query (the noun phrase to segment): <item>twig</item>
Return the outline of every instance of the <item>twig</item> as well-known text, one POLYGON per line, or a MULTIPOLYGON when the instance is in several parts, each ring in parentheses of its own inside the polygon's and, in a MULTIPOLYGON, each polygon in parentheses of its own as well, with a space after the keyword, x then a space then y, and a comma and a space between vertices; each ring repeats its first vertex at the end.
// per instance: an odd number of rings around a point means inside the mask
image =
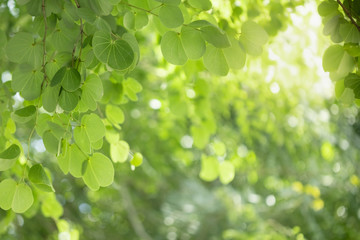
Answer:
POLYGON ((339 0, 337 0, 337 1, 342 8, 345 13, 349 18, 351 22, 355 25, 359 32, 360 32, 360 27, 353 18, 351 14, 347 8, 346 9, 342 2, 339 0))
POLYGON ((133 8, 143 11, 147 12, 148 13, 158 17, 158 14, 153 13, 151 10, 149 10, 139 7, 136 6, 128 3, 123 2, 119 2, 133 8))
POLYGON ((137 211, 132 201, 131 196, 127 188, 124 183, 121 187, 117 183, 114 187, 120 191, 123 198, 123 202, 124 208, 127 211, 127 215, 132 226, 135 232, 140 239, 145 240, 152 240, 151 236, 147 233, 140 219, 139 219, 137 211))

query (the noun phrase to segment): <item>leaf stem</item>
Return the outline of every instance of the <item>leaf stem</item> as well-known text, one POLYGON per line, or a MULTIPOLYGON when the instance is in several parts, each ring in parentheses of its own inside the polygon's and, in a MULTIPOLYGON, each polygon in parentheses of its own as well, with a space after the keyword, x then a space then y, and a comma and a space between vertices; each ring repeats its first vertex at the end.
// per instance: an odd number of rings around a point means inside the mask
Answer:
MULTIPOLYGON (((138 9, 139 10, 144 11, 148 13, 158 17, 158 14, 153 13, 152 10, 148 10, 137 6, 135 6, 131 4, 123 2, 121 2, 121 3, 126 5, 132 8, 138 9)), ((162 5, 164 4, 159 5, 158 7, 162 5)), ((153 10, 157 8, 157 7, 153 9, 153 10)))
POLYGON ((343 4, 340 0, 337 0, 337 1, 342 8, 345 13, 349 18, 350 20, 353 24, 353 26, 354 24, 360 33, 360 27, 353 18, 350 12, 343 4))

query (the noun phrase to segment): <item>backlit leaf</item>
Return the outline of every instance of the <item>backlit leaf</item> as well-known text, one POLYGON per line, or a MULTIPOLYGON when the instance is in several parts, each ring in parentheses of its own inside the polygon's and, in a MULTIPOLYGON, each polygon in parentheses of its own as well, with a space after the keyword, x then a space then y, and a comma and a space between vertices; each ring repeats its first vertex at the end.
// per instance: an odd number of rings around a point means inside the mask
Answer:
POLYGON ((159 15, 160 20, 166 27, 171 28, 175 28, 180 26, 183 24, 184 20, 182 13, 179 7, 171 5, 164 5, 160 8, 159 15))
POLYGON ((124 141, 117 141, 119 142, 111 143, 110 146, 110 155, 113 162, 118 162, 122 163, 126 161, 128 157, 129 151, 130 149, 128 143, 124 141))
POLYGON ((18 158, 21 152, 19 145, 13 144, 10 146, 2 152, 0 154, 0 171, 4 171, 9 169, 13 166, 15 162, 18 158))
POLYGON ((37 187, 41 190, 44 191, 49 192, 53 192, 55 191, 49 178, 41 164, 34 164, 30 169, 28 175, 30 181, 37 187))
POLYGON ((167 31, 169 32, 165 33, 161 40, 161 47, 162 53, 165 59, 170 63, 177 65, 182 65, 186 63, 187 59, 187 57, 183 46, 180 38, 178 34, 172 31, 167 31))
POLYGON ((19 32, 12 38, 9 41, 6 48, 6 53, 9 59, 14 62, 19 63, 27 63, 36 68, 42 65, 42 57, 43 51, 41 43, 36 43, 31 33, 19 32))
POLYGON ((113 165, 110 160, 104 155, 100 153, 95 153, 86 161, 85 161, 83 165, 84 169, 83 179, 85 183, 91 190, 95 191, 99 189, 100 187, 104 187, 108 186, 113 183, 114 177, 114 169, 113 165))
POLYGON ((5 210, 7 210, 11 208, 15 213, 22 213, 29 209, 33 203, 34 200, 32 192, 30 188, 27 184, 23 183, 16 183, 14 180, 10 179, 4 179, 0 184, 0 207, 5 210))
POLYGON ((125 40, 119 39, 113 40, 109 32, 99 31, 94 34, 93 41, 93 47, 95 55, 101 62, 106 63, 112 68, 120 70, 124 70, 128 68, 132 63, 134 59, 134 53, 130 45, 125 40))

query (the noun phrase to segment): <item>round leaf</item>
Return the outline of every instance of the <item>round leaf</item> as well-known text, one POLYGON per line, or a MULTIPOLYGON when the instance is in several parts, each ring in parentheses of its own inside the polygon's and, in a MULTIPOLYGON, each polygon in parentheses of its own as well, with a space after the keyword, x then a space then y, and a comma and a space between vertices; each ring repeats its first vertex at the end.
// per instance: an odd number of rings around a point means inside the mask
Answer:
POLYGON ((181 26, 184 22, 184 18, 181 11, 179 7, 170 5, 164 5, 160 8, 159 15, 160 20, 166 27, 171 28, 175 28, 181 26))
POLYGON ((66 70, 63 77, 62 83, 62 87, 69 92, 73 92, 79 88, 81 81, 81 77, 79 72, 74 68, 66 68, 66 70))
POLYGON ((28 175, 30 181, 35 184, 36 188, 37 187, 41 190, 47 192, 53 192, 55 191, 51 183, 49 178, 41 164, 34 164, 30 169, 28 175))
POLYGON ((19 145, 13 144, 12 145, 2 152, 0 154, 0 171, 4 171, 7 170, 12 167, 19 156, 21 152, 19 145))
POLYGON ((18 184, 14 180, 10 179, 4 179, 0 184, 0 207, 5 210, 12 208, 13 211, 17 213, 22 213, 29 209, 33 203, 34 200, 32 192, 30 188, 27 184, 23 183, 18 184))
POLYGON ((99 140, 105 136, 105 127, 102 121, 99 116, 93 113, 89 114, 91 115, 85 115, 82 120, 82 123, 89 139, 90 141, 91 142, 95 142, 99 140))
POLYGON ((243 24, 243 25, 241 29, 241 33, 240 40, 241 42, 244 46, 247 53, 251 55, 257 56, 261 54, 262 52, 262 45, 263 45, 267 42, 268 38, 268 34, 267 33, 261 26, 256 23, 252 21, 248 21, 243 24))
POLYGON ((131 161, 130 160, 131 165, 132 165, 136 167, 140 166, 141 165, 143 161, 143 157, 141 153, 135 153, 131 161))
POLYGON ((84 173, 83 175, 83 179, 85 183, 91 190, 95 191, 99 189, 99 187, 104 187, 108 186, 113 183, 114 177, 114 169, 113 165, 110 160, 104 155, 100 153, 94 153, 88 160, 84 162, 83 169, 84 173))
POLYGON ((223 76, 227 75, 229 68, 225 57, 222 49, 220 48, 216 48, 212 45, 208 45, 206 51, 206 52, 203 58, 205 67, 211 72, 218 75, 223 76))
POLYGON ((118 142, 110 144, 110 155, 113 162, 118 162, 122 163, 126 161, 128 157, 129 151, 130 149, 128 143, 124 141, 118 141, 118 142))
POLYGON ((181 38, 182 44, 186 54, 189 59, 197 59, 203 56, 206 50, 206 47, 205 42, 201 34, 201 32, 193 28, 185 26, 183 26, 181 30, 181 38))
POLYGON ((122 70, 128 69, 134 60, 134 53, 130 45, 125 40, 119 39, 113 40, 109 32, 99 31, 94 34, 93 41, 93 48, 95 55, 101 62, 106 63, 111 67, 115 69, 122 70))
POLYGON ((36 107, 34 105, 30 105, 23 108, 16 110, 12 115, 14 121, 21 123, 25 123, 31 120, 35 115, 36 111, 36 107))
POLYGON ((60 107, 66 111, 70 111, 74 110, 77 105, 79 100, 78 93, 76 92, 69 92, 65 90, 62 90, 60 95, 59 102, 60 107))
POLYGON ((164 35, 161 40, 161 47, 162 53, 165 59, 170 63, 177 65, 183 65, 187 62, 187 57, 184 49, 182 43, 178 34, 172 31, 167 31, 164 35))
POLYGON ((6 49, 6 53, 9 59, 14 62, 19 63, 27 63, 31 65, 36 68, 42 65, 42 56, 43 52, 42 45, 34 42, 32 34, 24 32, 18 32, 8 43, 6 49))

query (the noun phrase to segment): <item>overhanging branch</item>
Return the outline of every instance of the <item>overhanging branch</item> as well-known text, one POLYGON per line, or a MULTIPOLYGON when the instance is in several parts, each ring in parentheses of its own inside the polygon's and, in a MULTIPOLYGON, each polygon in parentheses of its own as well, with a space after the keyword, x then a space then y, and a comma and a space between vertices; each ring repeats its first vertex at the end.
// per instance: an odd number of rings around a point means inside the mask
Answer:
POLYGON ((355 25, 359 32, 360 32, 360 27, 357 23, 353 18, 350 12, 343 4, 340 0, 337 0, 337 1, 342 8, 345 13, 352 23, 353 24, 355 25))

